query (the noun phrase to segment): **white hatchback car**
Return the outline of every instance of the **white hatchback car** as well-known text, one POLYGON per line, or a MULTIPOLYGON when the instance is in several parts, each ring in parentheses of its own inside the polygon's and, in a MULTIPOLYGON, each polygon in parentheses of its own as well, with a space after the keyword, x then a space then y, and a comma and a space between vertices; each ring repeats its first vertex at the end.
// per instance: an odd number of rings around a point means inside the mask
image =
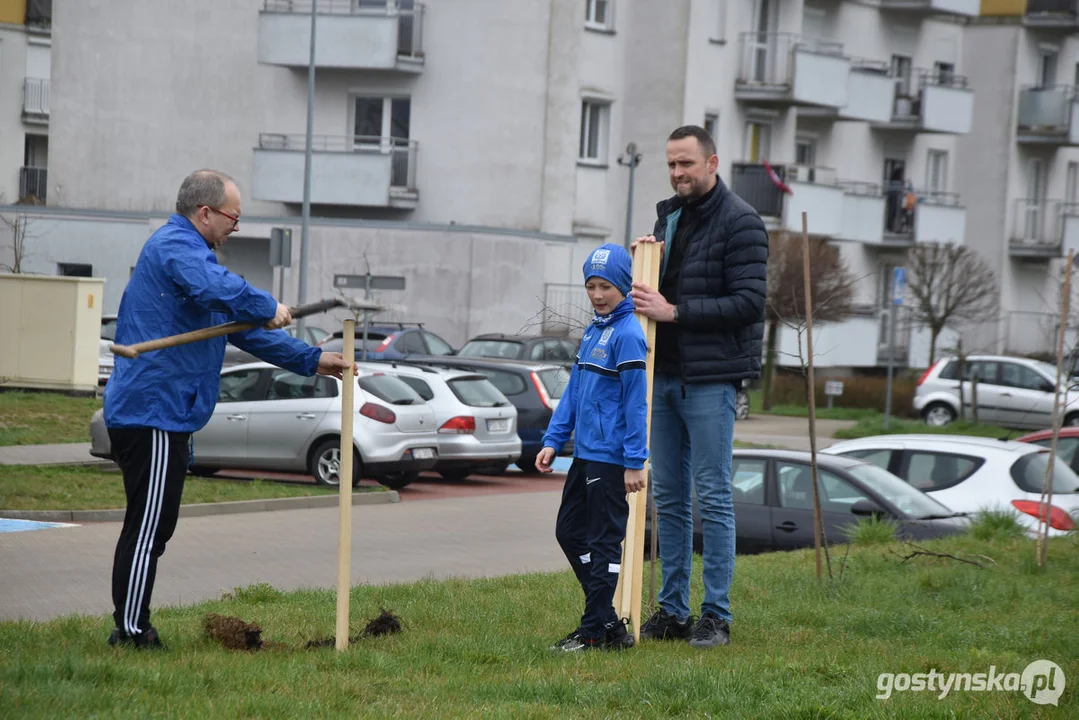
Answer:
POLYGON ((438 461, 434 467, 446 480, 459 481, 476 472, 498 475, 521 456, 521 440, 517 433, 518 410, 491 382, 485 375, 472 371, 450 368, 436 368, 419 362, 390 360, 381 362, 357 363, 360 367, 392 374, 407 384, 433 408, 438 429, 438 461))
MULTIPOLYGON (((1047 448, 1028 443, 955 435, 912 434, 908 435, 885 435, 838 442, 820 452, 863 459, 891 472, 953 510, 970 513, 983 510, 1012 511, 1031 536, 1037 532, 1040 500, 1049 456, 1047 448)), ((1079 478, 1064 460, 1054 462, 1052 503, 1049 513, 1050 535, 1059 535, 1075 529, 1079 522, 1079 478)))

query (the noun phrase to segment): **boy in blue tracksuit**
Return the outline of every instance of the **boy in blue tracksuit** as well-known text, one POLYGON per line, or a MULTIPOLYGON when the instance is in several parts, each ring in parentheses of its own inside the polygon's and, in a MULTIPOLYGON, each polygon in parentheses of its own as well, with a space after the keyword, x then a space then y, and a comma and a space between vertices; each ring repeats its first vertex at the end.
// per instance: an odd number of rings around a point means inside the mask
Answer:
POLYGON ((586 289, 596 314, 585 331, 569 383, 550 422, 535 466, 542 472, 551 472, 550 464, 573 432, 575 436, 575 458, 568 472, 556 525, 556 536, 582 587, 586 600, 580 626, 555 645, 555 649, 577 651, 595 648, 613 650, 631 647, 635 643, 613 609, 613 598, 620 571, 621 543, 625 537, 628 514, 627 493, 642 490, 647 482, 643 468, 647 455, 646 339, 634 312, 633 301, 627 297, 632 284, 631 257, 622 246, 606 243, 593 251, 583 266, 586 289))

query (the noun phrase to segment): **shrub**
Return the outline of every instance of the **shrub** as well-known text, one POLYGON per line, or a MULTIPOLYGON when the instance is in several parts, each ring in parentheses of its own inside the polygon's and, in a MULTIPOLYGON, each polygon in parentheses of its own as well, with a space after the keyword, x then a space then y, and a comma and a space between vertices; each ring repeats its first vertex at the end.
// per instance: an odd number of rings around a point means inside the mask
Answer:
MULTIPOLYGON (((884 412, 886 402, 887 382, 886 377, 851 377, 843 378, 844 387, 843 395, 833 399, 833 407, 877 410, 875 411, 884 412)), ((806 406, 808 401, 805 389, 805 381, 802 375, 788 373, 777 373, 774 379, 772 393, 772 405, 791 405, 806 406)), ((913 408, 913 399, 916 386, 915 380, 904 377, 897 377, 893 379, 892 398, 892 411, 895 416, 916 418, 917 416, 913 408)), ((817 379, 815 399, 818 408, 827 407, 827 397, 824 393, 825 379, 817 379)))

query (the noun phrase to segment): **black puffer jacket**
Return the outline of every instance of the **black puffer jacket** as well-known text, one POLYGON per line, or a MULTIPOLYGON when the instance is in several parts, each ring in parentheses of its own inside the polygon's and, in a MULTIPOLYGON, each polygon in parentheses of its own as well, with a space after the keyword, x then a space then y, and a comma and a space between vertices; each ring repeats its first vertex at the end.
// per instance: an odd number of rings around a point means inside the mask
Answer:
MULTIPOLYGON (((767 282, 768 236, 760 216, 751 206, 734 193, 717 177, 717 190, 699 207, 700 221, 688 240, 682 265, 678 299, 679 331, 683 379, 686 383, 731 381, 760 377, 767 282)), ((657 204, 658 217, 654 232, 657 240, 665 240, 669 248, 685 201, 676 195, 657 204)))

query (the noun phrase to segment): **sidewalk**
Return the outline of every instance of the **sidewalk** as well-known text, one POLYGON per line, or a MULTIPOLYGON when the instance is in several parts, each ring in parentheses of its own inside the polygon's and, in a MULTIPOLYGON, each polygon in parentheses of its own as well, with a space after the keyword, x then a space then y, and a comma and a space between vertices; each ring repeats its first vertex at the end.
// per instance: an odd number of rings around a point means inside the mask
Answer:
POLYGON ((80 464, 97 465, 112 465, 111 461, 98 458, 90 455, 90 442, 84 443, 68 443, 60 444, 4 446, 0 447, 0 465, 76 465, 80 464))

